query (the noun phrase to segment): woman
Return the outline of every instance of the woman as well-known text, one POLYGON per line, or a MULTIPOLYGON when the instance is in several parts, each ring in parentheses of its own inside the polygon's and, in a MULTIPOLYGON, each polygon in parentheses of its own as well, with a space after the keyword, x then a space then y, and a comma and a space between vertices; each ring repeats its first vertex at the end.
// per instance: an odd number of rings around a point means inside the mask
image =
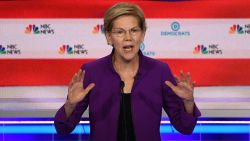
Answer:
POLYGON ((57 132, 63 134, 70 133, 79 122, 84 111, 89 107, 90 133, 90 140, 93 141, 124 141, 160 141, 160 130, 159 132, 162 111, 162 107, 166 111, 173 126, 180 132, 184 134, 191 134, 195 126, 198 117, 200 113, 194 103, 193 90, 194 86, 192 82, 189 74, 185 74, 181 71, 181 78, 174 78, 167 64, 150 58, 143 55, 139 48, 144 39, 146 31, 146 25, 143 11, 136 5, 128 3, 118 3, 110 8, 105 14, 104 19, 104 26, 105 34, 108 44, 112 46, 113 50, 111 54, 95 61, 83 65, 79 72, 75 74, 69 86, 67 101, 57 112, 55 118, 55 125, 57 132))

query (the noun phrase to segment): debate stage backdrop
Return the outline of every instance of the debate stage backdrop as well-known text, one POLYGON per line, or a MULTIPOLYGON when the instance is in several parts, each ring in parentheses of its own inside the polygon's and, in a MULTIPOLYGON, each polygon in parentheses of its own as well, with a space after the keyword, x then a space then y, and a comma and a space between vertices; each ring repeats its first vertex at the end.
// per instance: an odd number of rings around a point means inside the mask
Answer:
MULTIPOLYGON (((55 0, 41 0, 37 1, 33 0, 7 0, 5 1, 0 1, 0 117, 4 118, 35 117, 53 117, 57 109, 64 103, 67 93, 67 85, 73 75, 80 67, 83 64, 108 55, 112 49, 106 42, 103 30, 103 16, 108 7, 119 1, 55 0)), ((196 102, 202 113, 203 117, 250 117, 250 9, 250 0, 220 0, 216 1, 208 0, 193 0, 185 1, 171 0, 167 1, 141 0, 136 1, 130 1, 138 4, 144 10, 147 24, 147 30, 145 39, 143 43, 140 47, 144 55, 160 60, 169 64, 174 74, 178 75, 180 70, 191 73, 192 78, 197 84, 195 91, 195 96, 196 102)), ((88 117, 87 111, 83 116, 88 117)))
MULTIPOLYGON (((35 99, 28 101, 23 98, 36 98, 47 103, 51 103, 51 108, 58 108, 63 102, 67 91, 57 91, 57 86, 66 87, 71 78, 81 65, 85 63, 107 55, 111 52, 111 47, 107 45, 103 32, 103 18, 105 10, 116 2, 112 1, 85 1, 77 0, 73 1, 67 0, 62 1, 56 0, 27 1, 19 0, 14 1, 0 1, 0 8, 0 85, 2 90, 0 94, 0 98, 6 98, 1 101, 1 110, 10 109, 15 110, 25 108, 30 109, 35 108, 28 105, 31 103, 36 103, 35 99), (49 91, 40 95, 35 93, 47 90, 49 91), (56 100, 45 101, 51 97, 58 98, 56 100), (32 90, 35 86, 39 86, 39 91, 32 90), (24 99, 18 102, 17 98, 24 99), (14 100, 17 104, 12 104, 14 100), (21 90, 25 91, 20 94, 21 90)), ((193 79, 197 83, 196 96, 201 109, 219 109, 223 108, 230 109, 249 109, 250 63, 250 3, 248 0, 236 1, 237 0, 225 1, 221 0, 216 2, 204 0, 192 1, 151 1, 140 0, 131 2, 137 3, 145 12, 147 26, 147 30, 145 40, 141 47, 142 52, 147 56, 158 59, 169 64, 173 72, 178 75, 179 71, 190 72, 193 79)), ((42 101, 37 105, 42 107, 42 101)))

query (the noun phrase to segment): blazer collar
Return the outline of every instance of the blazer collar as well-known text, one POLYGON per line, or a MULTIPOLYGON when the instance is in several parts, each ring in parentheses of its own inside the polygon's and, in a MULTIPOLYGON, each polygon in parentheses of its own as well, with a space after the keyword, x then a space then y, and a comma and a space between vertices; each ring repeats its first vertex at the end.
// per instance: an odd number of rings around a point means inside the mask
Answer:
MULTIPOLYGON (((146 60, 148 60, 146 56, 145 57, 140 49, 138 53, 139 55, 139 69, 136 75, 137 79, 142 77, 142 76, 146 74, 146 73, 150 68, 148 63, 150 63, 146 60)), ((114 53, 114 48, 111 53, 111 55, 110 53, 107 57, 108 65, 110 69, 112 72, 117 74, 113 66, 112 61, 112 57, 114 53)))

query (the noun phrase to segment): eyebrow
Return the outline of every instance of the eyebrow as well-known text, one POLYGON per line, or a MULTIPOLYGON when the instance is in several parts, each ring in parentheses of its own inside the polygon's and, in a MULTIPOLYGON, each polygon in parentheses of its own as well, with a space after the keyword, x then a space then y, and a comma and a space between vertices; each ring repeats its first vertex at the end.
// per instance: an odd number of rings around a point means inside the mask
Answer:
MULTIPOLYGON (((131 28, 129 29, 137 28, 141 28, 139 26, 135 26, 131 28)), ((116 28, 111 28, 114 29, 121 29, 126 30, 123 28, 118 27, 116 28)))

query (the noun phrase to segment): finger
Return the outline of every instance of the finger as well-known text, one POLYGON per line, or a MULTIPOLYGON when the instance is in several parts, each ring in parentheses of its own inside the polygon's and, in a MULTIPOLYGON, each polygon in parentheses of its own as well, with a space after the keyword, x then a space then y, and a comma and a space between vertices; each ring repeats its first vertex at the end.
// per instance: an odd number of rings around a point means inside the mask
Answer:
POLYGON ((196 81, 193 81, 192 84, 193 89, 196 85, 196 81))
POLYGON ((96 84, 92 83, 88 85, 85 89, 86 94, 90 92, 89 91, 93 89, 95 85, 96 84))
POLYGON ((72 87, 73 83, 73 79, 72 79, 69 84, 69 87, 72 87))
POLYGON ((191 77, 190 72, 187 72, 187 78, 186 78, 189 84, 191 83, 191 77))
POLYGON ((72 79, 69 85, 68 89, 68 93, 69 93, 74 89, 75 85, 74 86, 75 82, 72 80, 74 79, 72 79))
POLYGON ((169 81, 165 81, 165 84, 171 88, 172 90, 176 89, 176 86, 174 85, 169 81))
POLYGON ((175 81, 178 83, 180 83, 180 80, 178 76, 174 75, 175 81))
POLYGON ((82 77, 82 70, 80 68, 77 74, 77 81, 81 81, 82 77))
POLYGON ((82 70, 80 82, 82 82, 83 83, 85 75, 85 70, 82 70))
POLYGON ((69 89, 71 89, 71 88, 77 80, 77 73, 75 73, 71 80, 69 84, 69 89))
POLYGON ((75 83, 77 80, 77 74, 76 72, 72 78, 72 83, 75 83))
POLYGON ((180 70, 181 80, 182 81, 187 81, 185 76, 182 70, 180 70))

